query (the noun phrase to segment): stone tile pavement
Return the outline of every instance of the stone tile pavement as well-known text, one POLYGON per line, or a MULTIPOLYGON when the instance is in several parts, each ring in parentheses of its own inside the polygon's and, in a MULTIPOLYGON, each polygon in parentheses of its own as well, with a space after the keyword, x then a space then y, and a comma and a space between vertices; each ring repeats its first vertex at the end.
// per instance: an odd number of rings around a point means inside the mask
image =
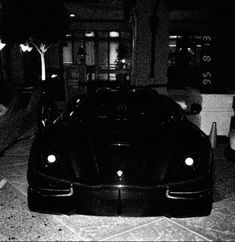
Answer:
POLYGON ((4 156, 0 158, 0 241, 96 241, 100 240, 107 241, 235 241, 235 163, 225 159, 223 155, 224 144, 219 145, 215 153, 216 167, 216 188, 215 190, 216 200, 213 205, 213 210, 210 216, 203 217, 176 219, 172 219, 164 217, 107 217, 76 215, 50 215, 37 213, 29 211, 27 205, 27 181, 26 177, 28 157, 32 139, 27 139, 19 142, 5 152, 4 156))

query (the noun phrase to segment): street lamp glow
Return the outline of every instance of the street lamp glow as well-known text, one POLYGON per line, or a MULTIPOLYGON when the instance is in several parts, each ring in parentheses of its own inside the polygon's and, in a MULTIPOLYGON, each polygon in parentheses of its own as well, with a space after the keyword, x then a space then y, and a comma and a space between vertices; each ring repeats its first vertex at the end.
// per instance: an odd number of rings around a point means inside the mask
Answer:
POLYGON ((3 41, 0 39, 0 50, 2 50, 5 46, 6 44, 1 42, 3 41))
POLYGON ((33 48, 33 47, 28 45, 28 52, 30 52, 33 48))
POLYGON ((26 52, 27 51, 29 52, 34 48, 28 45, 30 44, 26 43, 24 44, 20 44, 20 47, 23 52, 26 52))
POLYGON ((23 52, 26 52, 27 50, 27 46, 24 44, 20 44, 20 47, 23 52))
POLYGON ((119 32, 113 31, 112 30, 109 34, 110 37, 119 37, 119 32))
POLYGON ((52 74, 51 76, 52 80, 53 78, 57 78, 59 76, 56 74, 52 74))

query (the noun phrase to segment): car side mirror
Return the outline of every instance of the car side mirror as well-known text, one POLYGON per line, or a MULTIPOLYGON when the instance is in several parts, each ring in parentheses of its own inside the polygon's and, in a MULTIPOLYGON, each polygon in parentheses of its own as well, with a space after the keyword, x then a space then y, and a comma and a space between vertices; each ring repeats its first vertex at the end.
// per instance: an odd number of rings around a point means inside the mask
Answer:
POLYGON ((197 103, 193 103, 190 108, 190 114, 199 114, 201 112, 202 108, 202 106, 201 105, 197 103))

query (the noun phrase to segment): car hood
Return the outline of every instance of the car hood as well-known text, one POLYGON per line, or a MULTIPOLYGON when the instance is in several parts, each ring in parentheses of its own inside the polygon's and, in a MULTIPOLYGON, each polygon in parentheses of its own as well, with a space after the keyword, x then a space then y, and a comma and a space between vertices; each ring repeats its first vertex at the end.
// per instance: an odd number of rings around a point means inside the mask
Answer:
POLYGON ((205 137, 198 129, 185 119, 179 106, 169 99, 163 96, 157 95, 136 95, 127 94, 122 96, 118 95, 97 96, 88 103, 84 103, 77 109, 72 109, 69 116, 70 118, 44 131, 41 136, 44 146, 50 147, 61 155, 63 162, 69 163, 72 178, 76 181, 88 184, 125 185, 153 185, 168 182, 174 177, 181 164, 184 157, 208 147, 205 137))

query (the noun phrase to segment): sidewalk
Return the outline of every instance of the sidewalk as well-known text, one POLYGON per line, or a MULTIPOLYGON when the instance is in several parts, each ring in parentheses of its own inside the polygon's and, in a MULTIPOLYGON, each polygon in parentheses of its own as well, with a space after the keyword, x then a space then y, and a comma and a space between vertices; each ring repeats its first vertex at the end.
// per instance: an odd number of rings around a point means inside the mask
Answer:
POLYGON ((7 150, 4 155, 0 160, 0 240, 11 241, 83 241, 91 240, 122 241, 209 241, 235 241, 235 164, 227 160, 223 155, 224 143, 219 144, 215 152, 216 174, 216 189, 217 196, 213 206, 212 214, 206 217, 175 219, 171 219, 164 217, 106 217, 75 215, 50 215, 37 213, 29 211, 27 205, 27 165, 32 139, 26 139, 19 142, 7 150))
POLYGON ((36 124, 37 106, 40 96, 39 92, 35 92, 31 94, 27 94, 15 95, 12 99, 7 107, 7 111, 2 115, 0 117, 0 154, 6 150, 6 149, 23 136, 33 134, 36 130, 36 124))

